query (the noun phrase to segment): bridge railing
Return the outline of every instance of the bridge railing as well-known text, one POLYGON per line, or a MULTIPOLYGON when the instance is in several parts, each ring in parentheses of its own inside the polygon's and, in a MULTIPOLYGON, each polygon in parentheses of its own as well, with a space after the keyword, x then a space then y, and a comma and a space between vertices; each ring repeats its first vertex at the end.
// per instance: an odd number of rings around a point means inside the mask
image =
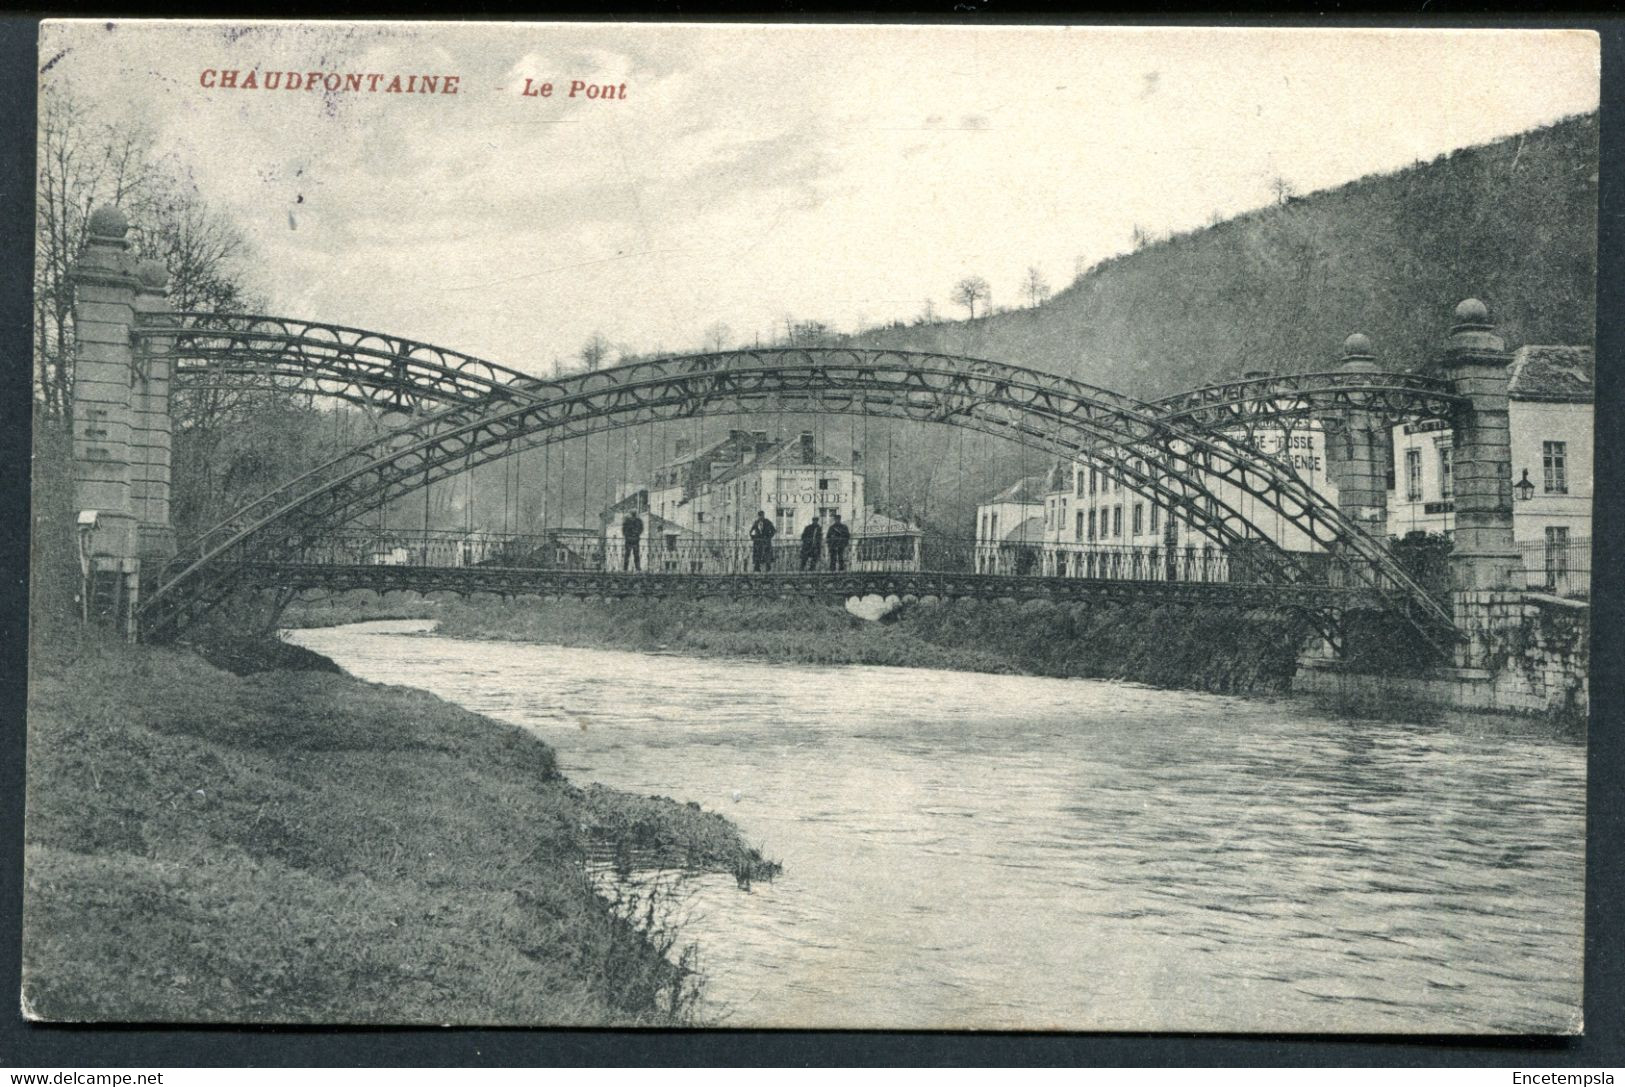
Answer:
MULTIPOLYGON (((645 536, 633 552, 622 539, 599 537, 577 532, 534 534, 467 533, 450 530, 400 531, 365 529, 311 538, 294 537, 277 558, 289 562, 338 565, 376 565, 451 568, 474 566, 595 571, 641 570, 680 574, 746 573, 758 569, 779 572, 802 570, 804 557, 799 539, 772 541, 760 555, 750 539, 645 536)), ((868 571, 972 569, 971 547, 963 542, 907 533, 852 536, 841 560, 843 569, 868 571)), ((828 546, 821 543, 816 553, 805 555, 807 569, 829 569, 836 558, 828 546)))
MULTIPOLYGON (((822 543, 816 552, 804 552, 799 539, 776 539, 762 552, 748 539, 683 537, 672 535, 644 536, 634 554, 622 539, 569 531, 539 534, 359 529, 319 538, 294 538, 277 560, 303 564, 440 568, 478 567, 572 571, 708 575, 817 571, 958 573, 1018 577, 1265 584, 1267 567, 1213 546, 1124 545, 997 541, 924 533, 854 535, 842 556, 822 543)), ((1310 583, 1322 582, 1317 566, 1311 563, 1310 583)))
POLYGON ((1240 580, 1234 575, 1247 569, 1241 564, 1232 564, 1229 554, 1212 546, 1126 545, 1000 542, 980 542, 975 546, 975 572, 999 575, 1118 580, 1214 582, 1240 580))

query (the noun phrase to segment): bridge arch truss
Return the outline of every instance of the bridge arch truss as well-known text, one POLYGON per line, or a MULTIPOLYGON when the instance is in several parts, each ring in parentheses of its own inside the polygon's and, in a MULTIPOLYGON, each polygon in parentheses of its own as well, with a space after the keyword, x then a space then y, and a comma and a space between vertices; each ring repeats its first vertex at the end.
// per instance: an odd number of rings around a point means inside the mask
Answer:
MULTIPOLYGON (((954 425, 1008 439, 1069 460, 1086 456, 1108 465, 1130 489, 1157 501, 1224 548, 1246 551, 1262 577, 1293 585, 1313 577, 1297 556, 1283 550, 1219 493, 1215 482, 1228 484, 1330 549, 1344 585, 1356 585, 1436 638, 1449 629, 1450 617, 1394 560, 1382 543, 1365 534, 1288 466, 1264 454, 1249 440, 1250 428, 1358 405, 1409 418, 1446 416, 1455 403, 1445 387, 1407 374, 1314 375, 1295 387, 1286 379, 1212 387, 1196 397, 1149 404, 1063 377, 999 363, 947 355, 850 348, 770 348, 657 359, 550 380, 504 371, 453 352, 410 350, 391 363, 391 339, 358 333, 310 365, 311 343, 332 340, 310 323, 254 318, 252 327, 218 319, 231 329, 224 342, 210 342, 204 366, 281 374, 291 381, 305 368, 343 386, 339 398, 399 409, 452 399, 452 407, 419 416, 269 494, 187 545, 143 611, 151 631, 169 630, 234 589, 233 565, 296 555, 300 545, 424 486, 526 449, 628 426, 714 415, 770 413, 851 414, 954 425), (406 386, 427 390, 411 402, 406 386)), ((176 329, 144 329, 143 340, 177 362, 196 349, 176 329)))

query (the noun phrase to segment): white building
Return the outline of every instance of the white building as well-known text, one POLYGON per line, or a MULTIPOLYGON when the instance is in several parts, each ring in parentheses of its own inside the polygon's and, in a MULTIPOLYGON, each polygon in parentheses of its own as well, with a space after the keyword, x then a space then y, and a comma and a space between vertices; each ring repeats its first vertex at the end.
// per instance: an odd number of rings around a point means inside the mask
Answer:
MULTIPOLYGON (((1056 463, 1042 480, 1042 572, 1053 575, 1160 577, 1168 562, 1168 549, 1174 549, 1184 576, 1200 576, 1216 561, 1214 543, 1180 516, 1172 515, 1153 493, 1133 487, 1134 476, 1146 468, 1138 462, 1128 474, 1115 465, 1087 458, 1070 464, 1056 463)), ((1313 423, 1288 430, 1255 433, 1252 438, 1265 452, 1292 465, 1308 485, 1335 503, 1337 489, 1327 476, 1324 433, 1313 423)), ((1312 550, 1315 546, 1306 534, 1254 497, 1223 481, 1212 481, 1211 488, 1218 501, 1234 509, 1287 549, 1312 550)))
MULTIPOLYGON (((1591 518, 1594 358, 1590 347, 1527 346, 1516 351, 1509 368, 1509 418, 1514 490, 1514 537, 1523 550, 1531 587, 1560 591, 1585 591, 1591 518)), ((1056 463, 1045 476, 1025 479, 978 508, 978 556, 993 554, 994 523, 1009 524, 1035 510, 1041 518, 1041 572, 1052 575, 1136 576, 1154 547, 1161 563, 1172 546, 1183 566, 1212 551, 1212 542, 1145 493, 1135 491, 1111 466, 1086 459, 1070 464, 1056 463)), ((1388 490, 1387 533, 1395 538, 1417 533, 1449 536, 1455 527, 1452 493, 1452 430, 1441 421, 1396 425, 1388 490)), ((1252 435, 1264 451, 1285 462, 1330 503, 1338 502, 1338 487, 1328 476, 1324 430, 1312 421, 1292 429, 1252 435)), ((1218 481, 1213 492, 1288 551, 1320 550, 1305 534, 1256 499, 1218 481)))
POLYGON ((978 573, 1032 573, 1044 539, 1045 497, 1045 475, 1034 475, 1019 480, 977 508, 975 568, 978 573))
MULTIPOLYGON (((656 467, 648 487, 645 509, 698 538, 744 538, 759 509, 774 521, 781 541, 793 538, 815 517, 827 525, 837 511, 857 535, 864 506, 864 476, 859 468, 819 451, 812 431, 774 441, 761 431, 731 430, 725 439, 699 450, 686 439, 678 439, 675 457, 656 467)), ((618 532, 619 516, 611 527, 618 532)))
MULTIPOLYGON (((1521 544, 1545 544, 1550 535, 1589 539, 1591 525, 1594 357, 1590 347, 1526 346, 1515 352, 1509 371, 1509 419, 1514 495, 1514 538, 1521 544)), ((1451 476, 1452 431, 1443 423, 1421 423, 1394 428, 1394 486, 1390 493, 1388 528, 1391 534, 1402 536, 1414 531, 1448 535, 1455 528, 1451 476)))
POLYGON ((778 530, 774 542, 779 563, 793 562, 802 530, 815 518, 826 531, 838 513, 852 533, 849 567, 856 570, 879 562, 919 561, 919 529, 868 508, 860 454, 855 450, 847 463, 818 449, 813 431, 771 441, 765 431, 733 430, 722 440, 699 450, 688 439, 678 439, 673 458, 657 466, 648 485, 636 488, 601 513, 601 528, 611 566, 619 566, 622 518, 634 509, 645 522, 644 553, 646 568, 692 571, 741 568, 749 562, 749 528, 761 510, 778 530))
MULTIPOLYGON (((1589 549, 1593 485, 1594 353, 1589 347, 1529 345, 1516 350, 1509 368, 1509 432, 1514 503, 1513 534, 1521 550, 1529 587, 1564 593, 1581 593, 1589 588, 1589 549)), ((1452 484, 1452 430, 1441 422, 1396 426, 1393 436, 1394 456, 1388 515, 1388 533, 1402 537, 1414 532, 1450 536, 1455 524, 1452 484)))

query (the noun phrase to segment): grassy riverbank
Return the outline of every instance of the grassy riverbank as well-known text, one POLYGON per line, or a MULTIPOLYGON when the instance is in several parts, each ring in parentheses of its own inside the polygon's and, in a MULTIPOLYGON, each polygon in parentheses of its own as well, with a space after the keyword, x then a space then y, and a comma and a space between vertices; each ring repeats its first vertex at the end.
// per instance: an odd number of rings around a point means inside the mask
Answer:
POLYGON ((591 888, 581 861, 591 846, 761 878, 772 870, 723 817, 665 800, 576 787, 560 776, 551 749, 529 733, 459 709, 424 693, 311 670, 232 675, 185 651, 129 645, 70 627, 35 633, 30 696, 24 999, 32 1014, 53 1020, 633 1024, 671 1025, 691 1021, 700 974, 645 902, 608 903, 591 888))
POLYGON ((1056 676, 1119 679, 1221 692, 1280 691, 1289 685, 1299 646, 1308 632, 1299 618, 1277 612, 1222 608, 1072 607, 1040 602, 1023 604, 971 601, 909 606, 895 622, 875 623, 857 619, 837 605, 798 600, 684 601, 475 600, 443 600, 436 611, 440 631, 450 636, 756 658, 814 663, 887 665, 1056 676))

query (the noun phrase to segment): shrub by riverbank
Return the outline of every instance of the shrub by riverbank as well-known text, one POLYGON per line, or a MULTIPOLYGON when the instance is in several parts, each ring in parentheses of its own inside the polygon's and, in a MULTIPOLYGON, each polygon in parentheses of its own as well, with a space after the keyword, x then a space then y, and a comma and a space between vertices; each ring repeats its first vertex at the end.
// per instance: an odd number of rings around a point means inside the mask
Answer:
POLYGON ((762 878, 774 871, 721 816, 667 800, 574 787, 559 774, 551 749, 532 735, 409 689, 378 686, 322 671, 265 671, 239 678, 182 651, 136 646, 70 628, 37 633, 31 660, 23 996, 30 1014, 54 1020, 549 1024, 682 1024, 693 1018, 698 976, 671 961, 680 935, 661 928, 640 902, 608 903, 594 892, 581 862, 592 847, 762 878))
POLYGON ((597 601, 476 598, 442 603, 438 631, 450 636, 749 657, 826 664, 889 665, 1056 676, 1118 679, 1220 692, 1280 691, 1289 687, 1298 649, 1309 631, 1301 619, 1286 613, 1227 608, 1115 605, 1084 608, 1039 601, 1021 604, 967 600, 906 607, 894 622, 876 623, 855 618, 838 605, 802 600, 617 600, 597 601))
POLYGON ((358 590, 338 594, 314 601, 294 601, 284 608, 277 623, 283 629, 320 628, 373 620, 437 618, 441 610, 441 601, 404 593, 382 594, 368 590, 358 590))

